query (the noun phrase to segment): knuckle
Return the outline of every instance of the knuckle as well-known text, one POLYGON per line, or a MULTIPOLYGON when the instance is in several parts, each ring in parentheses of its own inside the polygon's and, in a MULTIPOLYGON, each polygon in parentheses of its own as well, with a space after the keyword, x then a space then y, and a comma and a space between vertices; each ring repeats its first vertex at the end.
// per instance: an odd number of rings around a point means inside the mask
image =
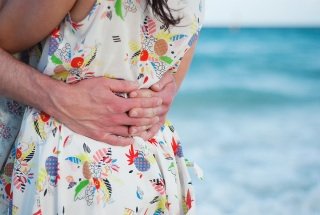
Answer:
POLYGON ((144 92, 144 96, 147 97, 153 97, 153 94, 151 90, 148 90, 144 92))
POLYGON ((104 136, 103 132, 95 130, 91 132, 91 136, 95 139, 97 140, 101 140, 104 139, 105 134, 104 136))
POLYGON ((158 123, 160 119, 157 115, 156 117, 154 117, 152 125, 153 124, 158 123))
POLYGON ((140 118, 137 125, 139 126, 143 126, 144 125, 151 124, 149 123, 150 119, 145 118, 141 118, 141 120, 140 118))
POLYGON ((116 113, 116 109, 117 111, 116 106, 115 104, 109 104, 106 108, 106 110, 110 113, 116 113))
POLYGON ((153 97, 155 98, 152 98, 150 102, 152 106, 157 106, 161 104, 162 103, 162 99, 158 97, 153 97))
POLYGON ((125 105, 122 104, 122 102, 115 102, 113 105, 114 114, 115 113, 124 113, 125 111, 125 105))
POLYGON ((117 115, 110 115, 108 118, 109 124, 117 124, 117 123, 119 120, 119 116, 117 115))
POLYGON ((141 116, 141 113, 140 108, 134 108, 129 111, 129 116, 132 117, 137 117, 141 116))
POLYGON ((149 110, 149 117, 153 117, 157 115, 158 111, 158 108, 152 108, 150 109, 149 110))

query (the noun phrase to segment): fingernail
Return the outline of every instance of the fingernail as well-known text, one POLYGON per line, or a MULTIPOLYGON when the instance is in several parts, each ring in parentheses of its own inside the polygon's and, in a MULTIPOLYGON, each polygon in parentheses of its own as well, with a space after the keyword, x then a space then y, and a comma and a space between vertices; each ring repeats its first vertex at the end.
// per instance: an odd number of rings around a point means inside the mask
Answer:
POLYGON ((161 105, 162 103, 162 99, 160 97, 157 102, 157 105, 161 105))
POLYGON ((131 134, 134 134, 138 131, 134 128, 131 129, 131 134))
POLYGON ((135 111, 131 111, 130 114, 130 116, 137 116, 137 112, 135 111))
POLYGON ((155 87, 159 89, 160 89, 160 84, 155 84, 155 87))
POLYGON ((131 92, 130 95, 130 97, 136 97, 137 96, 137 92, 131 92))

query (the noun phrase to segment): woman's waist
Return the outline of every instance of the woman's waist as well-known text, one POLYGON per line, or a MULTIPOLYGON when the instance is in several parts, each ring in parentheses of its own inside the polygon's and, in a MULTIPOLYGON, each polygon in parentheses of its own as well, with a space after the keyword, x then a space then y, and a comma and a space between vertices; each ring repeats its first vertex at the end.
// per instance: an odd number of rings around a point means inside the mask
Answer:
MULTIPOLYGON (((35 137, 43 143, 47 142, 55 138, 57 135, 66 138, 67 136, 79 138, 87 141, 91 144, 105 145, 109 143, 107 143, 90 138, 75 131, 70 128, 65 124, 56 119, 55 117, 50 115, 45 112, 29 106, 26 109, 23 120, 22 128, 22 132, 32 136, 32 132, 35 137)), ((134 144, 140 147, 147 147, 151 150, 158 150, 157 148, 168 148, 179 146, 175 144, 180 144, 179 141, 173 141, 175 130, 172 124, 168 121, 166 121, 159 130, 151 139, 145 140, 138 136, 132 137, 134 140, 134 144)))

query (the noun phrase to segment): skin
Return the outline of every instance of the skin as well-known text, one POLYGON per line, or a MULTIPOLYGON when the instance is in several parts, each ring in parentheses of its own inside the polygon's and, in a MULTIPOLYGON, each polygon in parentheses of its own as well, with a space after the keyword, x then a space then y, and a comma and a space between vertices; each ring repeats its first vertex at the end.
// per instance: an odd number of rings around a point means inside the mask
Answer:
MULTIPOLYGON (((133 143, 131 135, 141 136, 145 140, 153 136, 164 122, 164 118, 169 109, 174 97, 191 61, 187 56, 188 54, 192 57, 193 50, 187 53, 175 77, 169 73, 156 84, 149 89, 138 90, 137 83, 126 81, 114 80, 101 77, 82 81, 76 84, 70 85, 54 80, 49 77, 14 59, 4 51, 0 50, 0 61, 5 63, 0 64, 0 95, 5 96, 45 111, 76 132, 94 139, 114 145, 124 146, 133 143), (130 99, 125 99, 115 96, 113 92, 130 92, 130 99), (135 111, 137 115, 133 116, 135 111)), ((31 0, 25 1, 12 0, 0 3, 0 46, 7 51, 13 53, 30 47, 42 40, 58 25, 70 10, 73 20, 81 20, 92 6, 92 1, 65 1, 61 0, 53 1, 40 1, 31 0)))

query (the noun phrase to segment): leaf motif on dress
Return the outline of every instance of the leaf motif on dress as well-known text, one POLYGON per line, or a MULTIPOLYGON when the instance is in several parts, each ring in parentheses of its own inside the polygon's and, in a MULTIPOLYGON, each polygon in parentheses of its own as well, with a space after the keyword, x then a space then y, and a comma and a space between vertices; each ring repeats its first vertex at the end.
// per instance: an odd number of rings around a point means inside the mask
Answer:
POLYGON ((138 42, 134 41, 130 41, 129 43, 129 47, 132 52, 136 52, 140 50, 140 46, 138 42))
POLYGON ((89 55, 85 57, 84 66, 85 67, 89 66, 96 57, 98 49, 96 48, 98 47, 95 47, 90 50, 90 54, 89 55))
POLYGON ((111 148, 103 148, 101 149, 96 151, 96 152, 93 157, 93 158, 96 163, 102 162, 107 163, 111 162, 111 160, 112 160, 110 156, 112 155, 112 153, 111 148))
POLYGON ((165 195, 166 191, 165 190, 165 182, 163 178, 159 178, 151 180, 150 181, 154 189, 161 195, 165 195))
POLYGON ((23 173, 19 170, 21 169, 17 169, 15 172, 13 180, 13 185, 14 183, 15 188, 23 193, 25 190, 27 180, 23 173))
POLYGON ((108 179, 103 179, 104 185, 106 187, 107 193, 105 193, 105 200, 108 202, 110 200, 112 193, 112 188, 111 184, 108 179))
POLYGON ((144 195, 144 193, 142 189, 138 186, 137 185, 136 195, 138 199, 142 200, 144 195))
POLYGON ((189 47, 191 47, 194 42, 198 39, 198 34, 196 33, 194 34, 193 35, 190 39, 188 43, 189 47))
POLYGON ((77 186, 75 189, 74 201, 75 200, 82 199, 86 196, 83 195, 80 195, 84 190, 89 184, 89 180, 83 180, 85 181, 81 181, 77 186))
POLYGON ((115 6, 115 11, 117 16, 118 16, 123 20, 124 20, 122 6, 122 0, 116 0, 115 4, 114 8, 115 6))
POLYGON ((57 65, 61 65, 63 63, 56 55, 52 55, 51 58, 52 63, 56 64, 57 65))
POLYGON ((69 156, 71 157, 68 157, 64 160, 67 160, 71 162, 72 163, 77 164, 81 164, 82 163, 81 159, 77 158, 79 157, 69 156))
POLYGON ((187 213, 192 207, 192 202, 195 200, 193 200, 189 189, 187 190, 187 194, 184 198, 183 196, 182 202, 183 200, 182 204, 184 211, 185 214, 187 214, 187 213))
POLYGON ((90 147, 85 143, 83 143, 83 150, 88 153, 92 152, 91 151, 90 147))
POLYGON ((23 153, 22 158, 23 161, 28 162, 33 158, 36 148, 35 144, 33 143, 32 142, 29 146, 28 150, 23 153))
POLYGON ((106 16, 110 21, 112 18, 112 11, 108 11, 107 13, 106 11, 106 16))
POLYGON ((160 60, 168 64, 171 64, 173 61, 173 59, 167 56, 162 56, 161 55, 160 60))
POLYGON ((135 214, 134 210, 127 208, 125 208, 124 211, 123 215, 135 215, 135 214))
POLYGON ((142 28, 142 32, 143 32, 145 36, 152 36, 156 31, 156 22, 148 16, 146 16, 144 20, 144 22, 142 28))
POLYGON ((175 41, 180 40, 188 36, 184 34, 178 34, 173 36, 169 39, 174 42, 175 41))
POLYGON ((45 129, 45 124, 42 120, 38 119, 36 120, 35 120, 33 124, 34 126, 34 128, 39 137, 43 140, 47 138, 47 135, 44 129, 45 129))
POLYGON ((64 140, 63 143, 63 147, 65 147, 69 145, 72 141, 73 137, 72 135, 68 135, 64 140))

